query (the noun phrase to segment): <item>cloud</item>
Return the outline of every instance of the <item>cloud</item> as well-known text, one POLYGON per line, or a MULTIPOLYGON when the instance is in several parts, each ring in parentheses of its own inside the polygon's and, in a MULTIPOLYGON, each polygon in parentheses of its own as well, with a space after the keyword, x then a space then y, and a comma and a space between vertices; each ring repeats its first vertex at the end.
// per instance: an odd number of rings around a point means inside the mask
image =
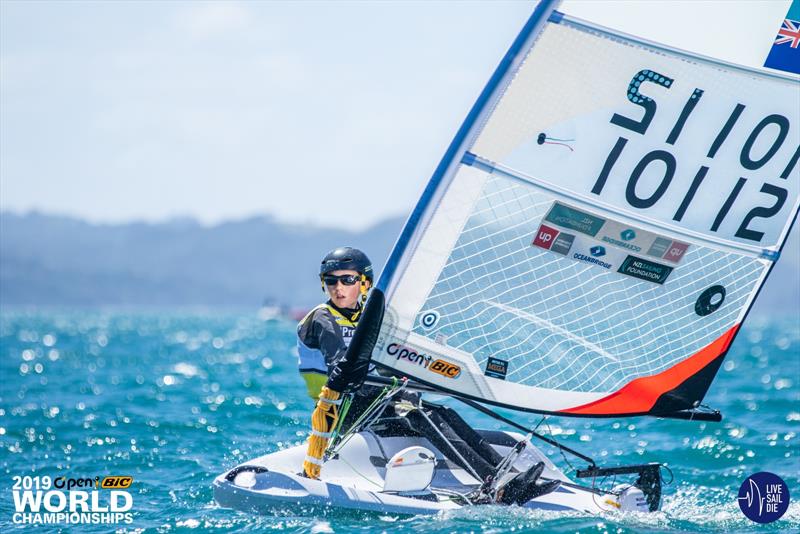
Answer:
POLYGON ((179 15, 179 25, 197 38, 205 38, 222 34, 240 31, 246 29, 249 25, 251 18, 250 14, 244 5, 234 2, 210 2, 206 3, 193 4, 179 15))

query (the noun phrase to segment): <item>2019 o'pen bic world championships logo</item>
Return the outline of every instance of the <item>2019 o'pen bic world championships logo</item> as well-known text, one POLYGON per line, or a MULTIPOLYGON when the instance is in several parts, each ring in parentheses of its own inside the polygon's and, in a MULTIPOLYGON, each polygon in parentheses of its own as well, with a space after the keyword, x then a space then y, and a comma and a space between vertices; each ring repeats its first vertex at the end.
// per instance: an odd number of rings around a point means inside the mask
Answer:
POLYGON ((12 487, 14 506, 14 512, 11 519, 14 524, 38 525, 57 524, 131 524, 133 520, 133 498, 129 491, 134 479, 129 476, 114 476, 74 477, 62 476, 55 478, 48 476, 14 476, 12 487))
POLYGON ((763 523, 771 523, 781 518, 788 509, 790 497, 787 484, 777 475, 769 472, 758 472, 748 477, 741 485, 738 495, 738 503, 744 515, 754 522, 763 523))

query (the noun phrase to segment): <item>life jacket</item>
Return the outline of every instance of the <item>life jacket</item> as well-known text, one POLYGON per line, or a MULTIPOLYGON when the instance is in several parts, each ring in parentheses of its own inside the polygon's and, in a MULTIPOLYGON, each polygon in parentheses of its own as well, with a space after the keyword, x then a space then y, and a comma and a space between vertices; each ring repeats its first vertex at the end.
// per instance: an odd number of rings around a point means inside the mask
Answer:
POLYGON ((322 388, 326 383, 329 371, 338 360, 344 356, 356 329, 361 310, 359 309, 348 317, 341 311, 328 302, 320 305, 311 310, 299 323, 297 329, 298 367, 301 375, 305 381, 309 396, 316 400, 322 388))

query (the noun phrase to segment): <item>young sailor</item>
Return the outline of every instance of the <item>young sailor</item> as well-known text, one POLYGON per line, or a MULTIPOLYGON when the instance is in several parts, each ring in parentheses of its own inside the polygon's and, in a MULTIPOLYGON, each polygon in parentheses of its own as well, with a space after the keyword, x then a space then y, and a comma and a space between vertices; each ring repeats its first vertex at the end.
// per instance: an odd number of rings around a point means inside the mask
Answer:
MULTIPOLYGON (((318 478, 323 453, 333 430, 338 422, 338 408, 341 403, 340 395, 350 384, 348 371, 345 377, 336 365, 344 360, 362 312, 367 295, 373 281, 373 269, 369 258, 360 250, 350 247, 340 247, 328 253, 321 262, 319 273, 323 291, 329 296, 329 300, 310 311, 299 324, 297 329, 298 341, 299 371, 305 381, 308 393, 314 400, 319 399, 317 406, 324 406, 325 410, 316 409, 312 418, 312 429, 310 441, 315 444, 304 465, 305 474, 313 478, 318 478), (336 386, 337 390, 329 389, 325 384, 336 386), (331 381, 331 375, 336 375, 337 379, 331 381)), ((352 415, 357 415, 373 400, 376 388, 364 387, 356 391, 351 401, 352 415)))
MULTIPOLYGON (((327 445, 339 421, 339 409, 344 393, 355 390, 348 413, 352 417, 361 414, 372 402, 378 394, 377 388, 361 385, 369 369, 369 364, 363 354, 347 354, 373 280, 371 262, 362 251, 345 246, 331 252, 323 258, 320 268, 320 278, 330 300, 311 311, 298 325, 298 345, 300 372, 306 382, 309 395, 319 400, 312 415, 312 425, 303 470, 306 477, 318 479, 327 445)), ((417 407, 406 414, 406 418, 416 433, 429 439, 440 451, 462 467, 475 474, 481 482, 490 482, 503 458, 453 410, 444 406, 417 402, 417 407)), ((537 484, 545 465, 540 462, 526 472, 518 474, 505 485, 497 502, 522 504, 531 498, 555 490, 559 481, 537 484)), ((384 415, 394 415, 394 408, 383 411, 384 415)))
POLYGON ((319 273, 323 291, 327 293, 329 300, 311 310, 298 325, 297 338, 300 374, 304 378, 309 396, 314 400, 318 398, 332 368, 344 355, 355 331, 367 293, 373 281, 373 270, 369 258, 360 250, 349 247, 342 247, 329 252, 322 260, 319 273))

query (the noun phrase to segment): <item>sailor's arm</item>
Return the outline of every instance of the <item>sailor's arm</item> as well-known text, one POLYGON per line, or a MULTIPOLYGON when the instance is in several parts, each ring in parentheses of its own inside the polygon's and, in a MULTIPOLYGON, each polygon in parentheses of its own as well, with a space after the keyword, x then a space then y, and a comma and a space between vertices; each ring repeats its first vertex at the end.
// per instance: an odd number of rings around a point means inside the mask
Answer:
POLYGON ((309 437, 307 454, 303 465, 306 476, 313 478, 319 478, 323 455, 327 447, 329 439, 339 420, 339 406, 343 393, 363 382, 369 367, 369 354, 365 357, 358 351, 349 351, 345 348, 337 350, 334 356, 332 368, 330 367, 326 386, 322 388, 317 405, 312 415, 312 431, 309 437))
POLYGON ((352 387, 361 383, 366 376, 368 370, 369 362, 369 358, 361 358, 359 354, 348 353, 345 349, 343 354, 338 358, 334 366, 329 369, 327 387, 332 390, 340 393, 348 390, 352 387))
POLYGON ((325 315, 324 310, 317 309, 308 314, 298 326, 297 335, 299 362, 299 371, 306 383, 308 394, 316 401, 321 390, 327 379, 328 372, 334 361, 344 353, 344 343, 331 328, 331 323, 325 315))

